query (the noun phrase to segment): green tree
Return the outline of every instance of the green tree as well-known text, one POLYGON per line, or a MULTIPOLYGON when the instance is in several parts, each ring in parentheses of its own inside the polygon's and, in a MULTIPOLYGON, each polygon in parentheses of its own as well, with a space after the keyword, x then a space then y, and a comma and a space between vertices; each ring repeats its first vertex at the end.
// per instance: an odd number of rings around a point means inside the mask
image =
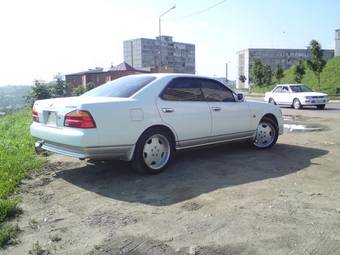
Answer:
POLYGON ((301 60, 299 60, 297 64, 293 67, 294 79, 295 82, 300 83, 301 83, 303 78, 305 74, 305 66, 303 61, 301 60))
POLYGON ((281 83, 282 78, 284 78, 284 72, 282 68, 278 65, 275 73, 275 77, 278 81, 278 83, 281 83))
POLYGON ((94 88, 95 88, 95 83, 93 82, 88 82, 86 85, 86 91, 88 91, 94 88))
POLYGON ((247 79, 245 75, 240 75, 239 78, 239 82, 240 80, 243 84, 247 79))
POLYGON ((320 91, 320 75, 322 72, 326 64, 326 61, 322 58, 323 56, 323 54, 321 46, 318 41, 314 40, 313 39, 310 43, 309 48, 311 52, 311 59, 309 60, 307 60, 307 65, 309 69, 313 72, 316 77, 318 82, 319 89, 320 91))
POLYGON ((252 80, 255 86, 262 86, 264 83, 264 76, 263 65, 261 61, 257 59, 255 59, 255 61, 251 69, 252 80))
POLYGON ((26 103, 31 106, 33 105, 36 100, 47 99, 52 97, 52 94, 51 89, 47 84, 37 80, 34 81, 34 85, 32 88, 31 92, 26 98, 26 103))
POLYGON ((62 75, 59 73, 54 77, 54 81, 52 87, 52 92, 54 97, 65 97, 67 94, 67 88, 65 80, 64 80, 62 75))
POLYGON ((273 73, 270 66, 268 65, 263 65, 263 85, 270 85, 272 83, 272 79, 273 73))
POLYGON ((79 96, 86 92, 85 88, 84 87, 80 85, 81 86, 79 86, 73 89, 75 90, 72 91, 72 95, 75 96, 79 96))

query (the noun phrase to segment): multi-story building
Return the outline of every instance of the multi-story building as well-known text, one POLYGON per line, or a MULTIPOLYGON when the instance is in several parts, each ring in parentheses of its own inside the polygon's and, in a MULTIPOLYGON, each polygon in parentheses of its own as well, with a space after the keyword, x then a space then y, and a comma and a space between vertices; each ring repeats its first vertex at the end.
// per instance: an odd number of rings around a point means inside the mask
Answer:
MULTIPOLYGON (((287 69, 293 65, 296 61, 310 59, 311 57, 311 51, 308 49, 269 49, 254 48, 250 49, 247 49, 237 52, 238 56, 238 67, 237 88, 250 88, 252 79, 251 74, 251 70, 252 66, 256 60, 260 60, 264 64, 269 65, 274 72, 279 66, 283 69, 287 69), (244 83, 239 80, 240 75, 244 75, 246 79, 244 83)), ((323 57, 326 61, 334 56, 334 50, 323 50, 323 57)))
POLYGON ((340 29, 336 29, 338 30, 335 30, 335 57, 339 57, 340 55, 340 29))
POLYGON ((181 42, 174 42, 171 36, 161 36, 154 39, 141 38, 123 41, 124 51, 124 61, 135 68, 147 68, 151 69, 157 68, 164 71, 169 70, 178 73, 188 73, 195 74, 195 45, 181 42))

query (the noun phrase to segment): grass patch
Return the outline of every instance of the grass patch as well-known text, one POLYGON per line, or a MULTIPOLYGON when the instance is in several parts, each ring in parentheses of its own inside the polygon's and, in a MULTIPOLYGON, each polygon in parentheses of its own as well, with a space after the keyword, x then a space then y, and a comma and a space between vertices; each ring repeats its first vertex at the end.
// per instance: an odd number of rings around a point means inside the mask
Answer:
MULTIPOLYGON (((310 71, 305 62, 306 69, 306 73, 302 81, 302 83, 307 85, 314 89, 315 91, 319 91, 324 92, 330 95, 336 95, 336 88, 340 88, 340 57, 336 57, 329 60, 326 65, 322 73, 321 72, 321 77, 320 90, 318 86, 317 80, 314 74, 310 71)), ((295 83, 294 80, 293 67, 292 67, 284 72, 284 77, 281 83, 295 83)))
POLYGON ((16 189, 21 180, 28 175, 29 171, 41 167, 44 163, 46 161, 35 156, 34 143, 29 131, 29 127, 31 122, 31 113, 29 109, 25 109, 2 117, 0 117, 0 234, 1 240, 0 244, 1 248, 5 244, 3 240, 9 240, 13 235, 13 227, 4 223, 9 218, 18 213, 18 201, 13 200, 9 197, 16 189))
POLYGON ((0 227, 0 246, 2 247, 6 245, 10 239, 12 239, 16 237, 19 231, 19 227, 16 225, 5 224, 1 224, 0 227))
POLYGON ((272 90, 275 86, 276 85, 268 85, 270 86, 265 86, 261 87, 257 86, 252 86, 250 90, 250 93, 261 93, 265 94, 264 93, 272 90))

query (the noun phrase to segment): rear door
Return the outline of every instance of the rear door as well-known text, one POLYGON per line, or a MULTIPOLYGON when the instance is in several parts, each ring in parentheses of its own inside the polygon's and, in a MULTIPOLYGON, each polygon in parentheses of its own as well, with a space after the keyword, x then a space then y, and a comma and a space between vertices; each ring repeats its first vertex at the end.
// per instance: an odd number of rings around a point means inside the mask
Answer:
POLYGON ((236 101, 234 94, 231 90, 219 82, 214 80, 206 79, 202 79, 202 90, 211 112, 212 118, 212 136, 231 135, 226 137, 235 138, 239 138, 245 136, 249 133, 253 134, 253 130, 251 133, 251 121, 250 110, 247 102, 242 102, 236 101))
POLYGON ((201 88, 200 80, 196 78, 186 77, 179 78, 176 78, 170 81, 157 100, 157 106, 162 119, 165 123, 173 128, 177 135, 180 144, 199 143, 200 138, 207 137, 211 135, 211 116, 208 103, 204 101, 204 99, 201 88))

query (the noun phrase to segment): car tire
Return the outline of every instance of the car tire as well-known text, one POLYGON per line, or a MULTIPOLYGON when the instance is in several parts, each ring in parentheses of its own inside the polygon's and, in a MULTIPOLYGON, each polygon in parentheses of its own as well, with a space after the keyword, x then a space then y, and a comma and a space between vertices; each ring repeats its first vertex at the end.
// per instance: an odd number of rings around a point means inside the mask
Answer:
POLYGON ((271 97, 268 101, 268 103, 272 104, 277 105, 274 99, 272 98, 271 97))
POLYGON ((293 101, 293 104, 292 105, 294 109, 302 109, 302 107, 301 103, 299 99, 295 98, 293 101))
POLYGON ((323 105, 317 105, 317 109, 320 110, 326 109, 325 108, 325 104, 321 104, 323 105))
POLYGON ((174 150, 174 140, 168 132, 161 128, 152 128, 152 129, 145 131, 139 139, 136 145, 132 162, 132 166, 136 171, 141 172, 152 174, 158 174, 165 170, 172 158, 174 150))
POLYGON ((267 149, 273 146, 277 141, 279 134, 279 130, 278 126, 276 122, 270 118, 266 117, 263 117, 259 123, 257 128, 255 137, 252 143, 253 146, 258 149, 267 149))

